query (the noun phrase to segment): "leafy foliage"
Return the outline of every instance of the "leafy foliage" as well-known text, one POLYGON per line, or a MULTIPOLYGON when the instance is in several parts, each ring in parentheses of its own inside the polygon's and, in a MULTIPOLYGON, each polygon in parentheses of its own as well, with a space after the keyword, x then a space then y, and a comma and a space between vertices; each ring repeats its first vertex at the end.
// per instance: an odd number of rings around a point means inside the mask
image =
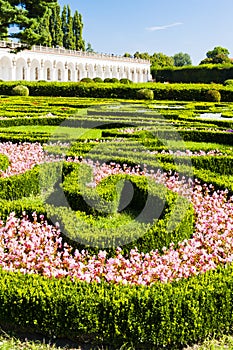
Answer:
POLYGON ((154 98, 154 94, 153 90, 147 89, 141 89, 139 90, 138 90, 137 94, 137 98, 140 99, 149 100, 153 100, 154 98))
POLYGON ((38 26, 46 11, 47 6, 55 2, 54 0, 44 1, 39 0, 21 1, 6 1, 0 0, 0 25, 1 39, 4 39, 8 37, 12 38, 16 38, 29 47, 34 44, 38 43, 42 40, 44 40, 43 33, 38 35, 38 26), (13 33, 8 33, 8 28, 14 24, 20 31, 13 33))
POLYGON ((83 26, 82 15, 76 10, 73 17, 69 5, 63 7, 62 15, 60 12, 60 7, 56 0, 51 0, 47 1, 41 0, 37 1, 33 0, 17 1, 6 1, 0 0, 0 39, 13 38, 17 38, 22 43, 27 44, 23 47, 15 49, 15 52, 26 47, 29 48, 35 44, 64 47, 68 49, 83 50, 85 49, 85 44, 82 35, 83 26), (15 33, 8 33, 8 29, 12 26, 17 26, 19 30, 15 33))
POLYGON ((175 54, 173 57, 174 61, 174 65, 179 67, 184 66, 191 65, 192 63, 191 59, 189 55, 190 54, 180 52, 180 53, 175 54))
POLYGON ((228 57, 229 53, 228 49, 219 46, 217 47, 216 47, 212 50, 208 51, 206 55, 207 57, 207 58, 201 61, 200 64, 200 65, 205 64, 231 64, 232 62, 230 58, 228 57))
POLYGON ((207 97, 207 101, 216 102, 220 102, 221 98, 221 95, 219 91, 215 90, 208 90, 206 94, 207 97))
POLYGON ((16 96, 29 96, 29 90, 27 86, 22 85, 19 85, 15 86, 12 90, 12 94, 16 96))

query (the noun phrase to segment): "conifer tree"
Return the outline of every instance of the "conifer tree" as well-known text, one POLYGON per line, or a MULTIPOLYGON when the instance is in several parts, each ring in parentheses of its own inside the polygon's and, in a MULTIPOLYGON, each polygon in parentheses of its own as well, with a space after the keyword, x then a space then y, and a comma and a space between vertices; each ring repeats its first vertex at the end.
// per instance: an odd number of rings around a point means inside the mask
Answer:
POLYGON ((48 7, 47 7, 43 16, 39 22, 38 23, 38 27, 37 32, 41 35, 40 44, 46 46, 51 47, 52 43, 52 36, 50 30, 50 20, 52 12, 52 10, 48 7))
POLYGON ((64 5, 61 16, 62 27, 63 37, 63 47, 67 48, 67 7, 68 6, 64 5))
POLYGON ((77 51, 82 50, 84 51, 85 49, 85 43, 82 37, 83 25, 81 13, 80 15, 77 10, 76 10, 74 14, 73 21, 73 31, 75 39, 75 48, 77 51))
POLYGON ((56 13, 55 8, 52 8, 51 11, 51 13, 49 21, 49 30, 51 37, 51 44, 52 46, 56 46, 55 41, 56 43, 56 27, 55 29, 56 23, 56 13))
POLYGON ((60 7, 58 4, 55 8, 56 16, 56 41, 55 45, 61 46, 62 48, 63 44, 63 40, 64 34, 62 30, 62 22, 60 14, 60 7))
POLYGON ((41 0, 23 0, 17 1, 11 0, 7 1, 3 0, 0 0, 0 33, 1 39, 13 38, 17 38, 22 42, 26 44, 24 48, 30 48, 34 44, 36 44, 43 40, 43 36, 38 31, 38 27, 41 23, 41 19, 44 15, 48 4, 56 3, 56 0, 49 0, 45 1, 41 0), (15 25, 18 29, 18 31, 8 32, 8 28, 15 25))
POLYGON ((72 18, 70 6, 68 4, 67 9, 67 29, 66 44, 65 48, 73 50, 75 49, 75 37, 73 31, 73 18, 72 18))
POLYGON ((60 7, 58 3, 56 6, 55 6, 51 9, 51 13, 49 27, 50 32, 52 40, 51 45, 55 47, 58 46, 62 47, 63 45, 63 38, 62 23, 60 13, 60 7))

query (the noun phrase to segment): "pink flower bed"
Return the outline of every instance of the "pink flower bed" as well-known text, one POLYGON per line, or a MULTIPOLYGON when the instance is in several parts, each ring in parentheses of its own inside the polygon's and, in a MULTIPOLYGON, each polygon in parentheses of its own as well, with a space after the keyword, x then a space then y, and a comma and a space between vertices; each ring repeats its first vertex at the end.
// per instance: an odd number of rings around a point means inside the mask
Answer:
POLYGON ((16 144, 9 142, 5 143, 0 143, 0 154, 4 154, 8 157, 10 164, 8 168, 4 171, 0 170, 0 177, 7 177, 23 173, 27 170, 31 169, 37 164, 41 164, 45 162, 49 162, 56 161, 58 158, 52 155, 48 155, 44 150, 40 143, 22 143, 16 144))
POLYGON ((158 281, 167 282, 189 277, 200 273, 204 273, 208 270, 215 269, 218 264, 225 264, 233 261, 233 199, 227 200, 225 191, 217 191, 211 196, 207 187, 203 196, 203 189, 197 182, 193 188, 188 184, 184 186, 184 180, 179 180, 177 176, 161 175, 163 181, 167 180, 168 187, 180 193, 191 195, 196 213, 196 228, 195 233, 191 239, 180 242, 176 250, 172 244, 160 254, 157 250, 146 254, 138 252, 136 248, 131 251, 128 257, 124 257, 121 253, 121 249, 117 247, 115 257, 107 259, 105 251, 100 251, 97 256, 90 256, 87 251, 71 253, 71 247, 63 243, 60 234, 59 228, 47 224, 43 219, 38 223, 35 213, 34 222, 30 222, 26 216, 19 220, 12 213, 6 223, 1 222, 0 233, 0 265, 7 270, 19 270, 24 273, 38 273, 48 277, 54 276, 59 277, 70 276, 86 282, 103 280, 114 283, 150 285, 158 281))
MULTIPOLYGON (((232 263, 233 257, 233 198, 227 199, 227 191, 213 191, 211 185, 203 187, 196 181, 180 179, 178 174, 173 175, 159 172, 154 173, 145 171, 140 172, 138 167, 132 169, 126 165, 122 167, 114 163, 107 165, 84 160, 84 162, 91 165, 94 172, 93 180, 95 187, 104 177, 114 174, 124 173, 150 176, 154 181, 164 184, 170 189, 190 199, 194 206, 196 218, 195 225, 195 232, 192 238, 179 243, 177 249, 172 243, 169 248, 164 248, 162 255, 156 250, 146 254, 133 249, 127 257, 122 255, 121 249, 117 247, 115 257, 107 259, 106 251, 99 251, 98 255, 94 256, 89 255, 87 251, 76 251, 72 255, 72 248, 62 241, 59 227, 54 227, 45 222, 42 217, 38 221, 35 213, 33 223, 25 216, 20 220, 12 213, 5 223, 0 222, 0 266, 7 270, 19 270, 24 273, 35 273, 50 277, 61 277, 70 276, 88 282, 105 280, 114 283, 151 285, 157 281, 168 282, 199 274, 215 268, 220 264, 232 263)), ((8 156, 11 162, 10 167, 0 176, 8 176, 20 173, 40 163, 57 160, 56 157, 45 155, 41 145, 24 143, 19 145, 8 143, 0 144, 0 152, 8 156)), ((73 161, 78 162, 78 158, 73 161)))
POLYGON ((163 150, 164 151, 148 151, 148 153, 153 154, 160 154, 178 156, 216 156, 227 156, 227 154, 225 154, 218 150, 211 150, 207 152, 205 151, 200 150, 198 151, 193 151, 195 152, 188 150, 183 151, 177 150, 175 151, 171 150, 167 151, 163 150))

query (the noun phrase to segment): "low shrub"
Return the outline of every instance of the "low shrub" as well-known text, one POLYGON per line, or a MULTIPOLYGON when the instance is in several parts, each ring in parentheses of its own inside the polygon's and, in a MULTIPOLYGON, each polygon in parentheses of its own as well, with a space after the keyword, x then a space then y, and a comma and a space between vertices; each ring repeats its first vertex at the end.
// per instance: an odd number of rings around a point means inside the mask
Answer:
POLYGON ((106 83, 111 83, 111 78, 105 78, 104 81, 106 83))
POLYGON ((19 85, 15 86, 12 90, 12 94, 16 96, 29 96, 29 90, 27 86, 22 85, 19 85))
POLYGON ((104 81, 106 83, 119 83, 119 80, 116 78, 105 78, 104 81))
POLYGON ((208 90, 206 93, 206 100, 210 102, 220 102, 221 98, 221 95, 219 91, 215 90, 208 90))
POLYGON ((120 83, 125 84, 129 84, 133 83, 130 79, 122 78, 121 80, 120 78, 120 83))
POLYGON ((47 163, 38 165, 27 171, 25 173, 4 178, 0 178, 0 198, 4 200, 16 200, 21 198, 39 194, 41 190, 53 185, 59 173, 61 164, 57 163, 47 163))
POLYGON ((180 241, 190 238, 193 231, 194 214, 192 205, 187 202, 187 200, 168 190, 162 185, 157 184, 143 176, 121 175, 113 175, 101 181, 96 188, 92 187, 88 188, 84 185, 91 182, 91 173, 87 166, 83 164, 81 165, 65 163, 63 169, 63 176, 64 180, 62 185, 65 196, 73 212, 65 208, 60 200, 60 208, 57 204, 62 195, 59 191, 55 192, 52 199, 48 201, 48 204, 56 203, 56 208, 50 211, 50 215, 57 221, 61 223, 61 231, 72 240, 72 245, 74 245, 80 250, 86 248, 85 244, 80 245, 80 239, 77 239, 77 235, 81 238, 81 242, 85 242, 89 250, 95 253, 99 251, 93 248, 102 246, 103 242, 105 247, 121 246, 124 252, 127 253, 137 245, 139 251, 147 252, 157 249, 161 251, 163 247, 168 247, 172 241, 175 245, 180 241), (106 225, 108 221, 110 225, 113 217, 120 219, 119 215, 129 215, 131 219, 124 225, 112 226, 106 225), (90 218, 98 216, 98 220, 90 222, 90 218), (132 194, 132 198, 128 204, 127 201, 132 194), (80 216, 80 212, 84 213, 80 216))
POLYGON ((119 81, 119 79, 115 78, 111 78, 111 83, 118 83, 119 81))
POLYGON ((92 79, 94 80, 93 81, 98 83, 102 83, 103 81, 100 77, 96 77, 92 79))
POLYGON ((137 98, 140 99, 149 100, 153 100, 154 98, 154 92, 152 90, 148 89, 141 89, 137 91, 137 98))
POLYGON ((214 335, 218 337, 232 332, 233 292, 233 272, 232 263, 225 267, 220 267, 215 271, 209 271, 191 278, 183 279, 173 283, 156 283, 149 288, 145 286, 126 286, 121 284, 105 283, 88 283, 64 279, 47 278, 37 275, 24 274, 0 270, 0 324, 19 331, 39 333, 56 338, 66 338, 91 344, 111 345, 115 348, 119 348, 126 340, 137 349, 180 349, 203 340, 214 335))
MULTIPOLYGON (((102 83, 96 84, 89 77, 87 81, 91 83, 89 85, 82 82, 75 83, 67 82, 62 83, 58 82, 24 82, 22 83, 30 89, 30 96, 46 96, 53 97, 53 96, 89 98, 105 98, 136 99, 137 91, 141 89, 151 89, 154 93, 154 99, 159 100, 188 101, 206 101, 206 91, 211 90, 216 90, 220 92, 221 96, 221 101, 225 102, 229 102, 233 101, 233 90, 230 86, 226 86, 214 84, 172 84, 150 83, 138 83, 130 84, 130 80, 126 79, 121 79, 119 83, 114 84, 110 83, 102 83)), ((0 95, 8 96, 12 94, 12 88, 20 84, 17 82, 0 82, 0 95)), ((85 83, 87 78, 83 78, 85 83)))
POLYGON ((90 78, 86 77, 86 78, 81 79, 81 82, 90 83, 91 83, 94 81, 90 78))

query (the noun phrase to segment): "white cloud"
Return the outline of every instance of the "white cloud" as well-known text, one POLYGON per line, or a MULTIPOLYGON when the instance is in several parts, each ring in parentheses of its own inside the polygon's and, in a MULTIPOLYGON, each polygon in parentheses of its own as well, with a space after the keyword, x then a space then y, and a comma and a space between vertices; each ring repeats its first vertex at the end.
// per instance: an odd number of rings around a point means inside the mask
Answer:
POLYGON ((153 31, 164 30, 168 28, 174 27, 180 25, 184 24, 180 22, 176 22, 171 24, 160 26, 154 26, 146 28, 146 30, 153 31))

